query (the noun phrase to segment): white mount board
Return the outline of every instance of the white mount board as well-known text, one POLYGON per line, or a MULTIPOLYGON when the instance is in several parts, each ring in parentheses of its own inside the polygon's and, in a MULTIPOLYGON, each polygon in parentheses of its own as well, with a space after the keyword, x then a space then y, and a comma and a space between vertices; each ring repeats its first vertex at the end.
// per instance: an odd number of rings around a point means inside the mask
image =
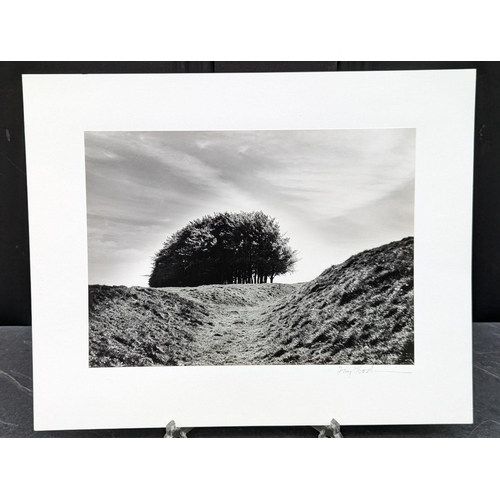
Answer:
POLYGON ((335 418, 343 425, 472 423, 471 250, 472 216, 472 184, 475 78, 475 70, 333 73, 109 75, 24 75, 23 80, 29 207, 32 300, 35 430, 162 427, 173 418, 178 426, 322 425, 335 418), (417 129, 415 213, 415 364, 411 366, 376 366, 366 372, 351 366, 258 366, 107 368, 88 368, 88 292, 84 131, 265 130, 350 129, 413 128, 417 129))

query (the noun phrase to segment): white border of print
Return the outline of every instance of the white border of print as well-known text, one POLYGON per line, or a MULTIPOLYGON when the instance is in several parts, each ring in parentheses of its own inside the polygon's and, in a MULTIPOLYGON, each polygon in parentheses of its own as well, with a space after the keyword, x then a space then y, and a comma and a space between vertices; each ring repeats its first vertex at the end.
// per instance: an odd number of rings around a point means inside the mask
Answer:
POLYGON ((108 75, 28 75, 23 77, 29 204, 34 372, 34 408, 35 430, 162 427, 173 418, 179 426, 321 425, 335 417, 342 425, 472 423, 471 280, 472 182, 475 70, 335 73, 108 75), (326 366, 269 366, 88 368, 88 294, 84 130, 120 131, 395 128, 417 128, 415 227, 415 366, 377 366, 365 373, 352 367, 326 366))

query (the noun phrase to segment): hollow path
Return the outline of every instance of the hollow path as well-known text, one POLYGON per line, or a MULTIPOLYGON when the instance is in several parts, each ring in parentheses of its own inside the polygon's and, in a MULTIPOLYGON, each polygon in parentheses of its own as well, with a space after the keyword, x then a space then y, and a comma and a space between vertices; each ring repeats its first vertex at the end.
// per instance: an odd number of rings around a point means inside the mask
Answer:
POLYGON ((194 339, 191 345, 191 351, 187 365, 203 366, 212 365, 255 365, 264 363, 262 356, 273 348, 268 333, 268 328, 264 316, 266 311, 278 300, 296 290, 296 285, 269 284, 255 285, 223 285, 219 287, 178 288, 174 291, 180 296, 194 300, 204 305, 209 314, 206 319, 193 333, 194 339))
POLYGON ((270 348, 265 329, 261 322, 263 313, 268 304, 265 303, 253 306, 240 306, 236 308, 232 306, 219 306, 217 315, 213 315, 195 334, 195 340, 193 344, 192 365, 246 365, 259 364, 259 354, 263 354, 270 348))

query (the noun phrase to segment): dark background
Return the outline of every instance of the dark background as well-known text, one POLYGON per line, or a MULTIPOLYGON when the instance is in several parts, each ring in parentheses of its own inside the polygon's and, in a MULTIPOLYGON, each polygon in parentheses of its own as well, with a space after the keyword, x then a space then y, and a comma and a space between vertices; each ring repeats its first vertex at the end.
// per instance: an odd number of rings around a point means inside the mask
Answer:
POLYGON ((477 84, 475 128, 472 285, 473 293, 473 321, 478 322, 500 322, 500 305, 496 299, 500 294, 500 232, 500 169, 498 165, 500 159, 500 115, 500 62, 349 62, 338 61, 334 62, 0 62, 0 325, 31 325, 29 250, 25 151, 21 74, 96 73, 148 73, 300 71, 357 71, 447 69, 475 68, 477 72, 477 84))

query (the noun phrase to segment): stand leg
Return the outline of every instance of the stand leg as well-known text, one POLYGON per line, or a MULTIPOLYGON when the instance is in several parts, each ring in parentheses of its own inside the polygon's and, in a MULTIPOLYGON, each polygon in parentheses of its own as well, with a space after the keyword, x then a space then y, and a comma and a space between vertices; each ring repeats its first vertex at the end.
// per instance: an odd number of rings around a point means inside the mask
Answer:
POLYGON ((314 427, 319 433, 318 438, 344 438, 340 430, 340 424, 334 419, 332 419, 330 425, 326 426, 322 426, 314 427))
POLYGON ((187 438, 187 433, 191 431, 193 429, 191 428, 180 428, 176 427, 175 421, 171 420, 167 425, 166 428, 166 432, 164 436, 164 438, 187 438))

